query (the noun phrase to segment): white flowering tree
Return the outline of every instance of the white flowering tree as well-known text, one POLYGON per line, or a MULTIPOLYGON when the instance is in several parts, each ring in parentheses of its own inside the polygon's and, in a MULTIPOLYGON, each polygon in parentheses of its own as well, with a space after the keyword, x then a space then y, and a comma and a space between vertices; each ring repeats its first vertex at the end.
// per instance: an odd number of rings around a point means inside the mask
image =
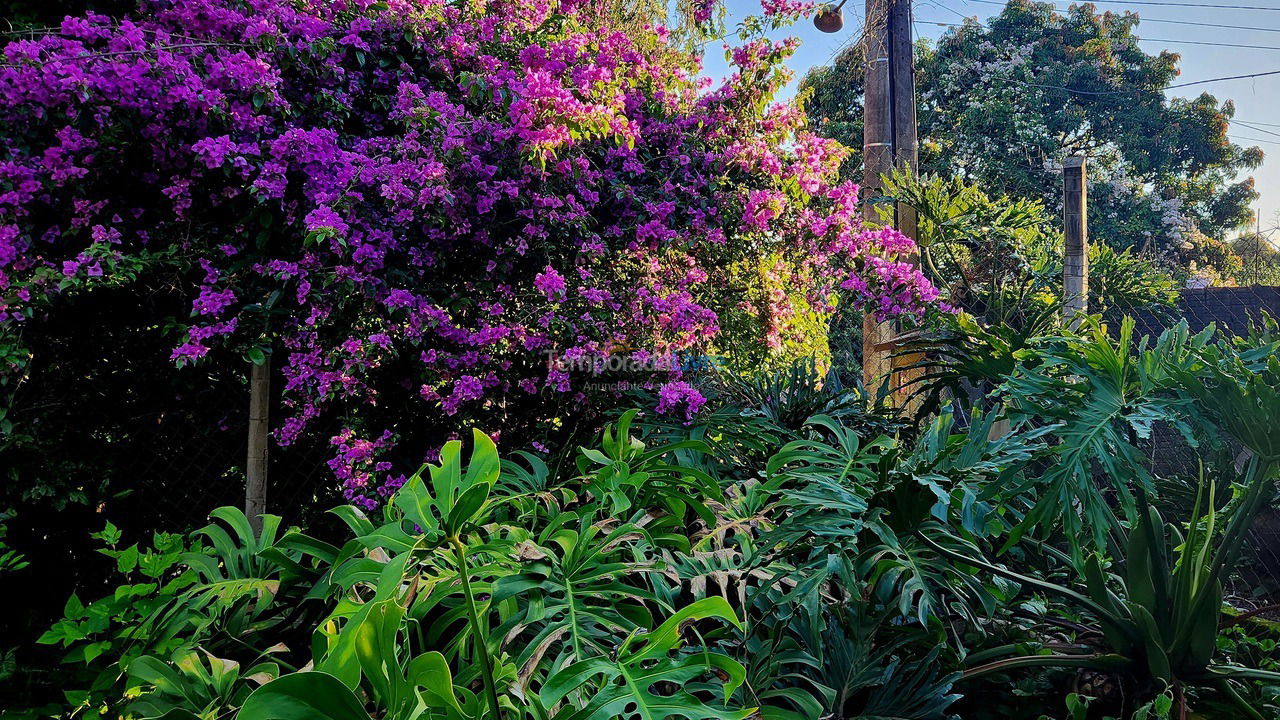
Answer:
MULTIPOLYGON (((1225 132, 1234 106, 1205 93, 1193 99, 1169 98, 1163 90, 1178 77, 1178 55, 1166 51, 1152 56, 1139 49, 1132 32, 1139 18, 1132 14, 1095 13, 1091 6, 1076 6, 1063 16, 1047 4, 1016 0, 984 25, 971 20, 946 32, 935 48, 923 43, 917 49, 922 171, 969 178, 993 194, 1044 200, 1050 209, 1059 208, 1061 177, 1056 171, 1066 156, 1083 153, 1090 157, 1092 235, 1115 246, 1161 254, 1180 265, 1203 264, 1222 254, 1224 236, 1249 219, 1249 205, 1256 196, 1251 179, 1237 179, 1237 175, 1261 163, 1262 150, 1232 145, 1225 132)), ((816 69, 804 80, 810 114, 819 130, 857 149, 862 141, 862 83, 860 50, 851 46, 828 67, 816 69)), ((846 164, 846 172, 857 174, 861 158, 855 154, 846 164)))

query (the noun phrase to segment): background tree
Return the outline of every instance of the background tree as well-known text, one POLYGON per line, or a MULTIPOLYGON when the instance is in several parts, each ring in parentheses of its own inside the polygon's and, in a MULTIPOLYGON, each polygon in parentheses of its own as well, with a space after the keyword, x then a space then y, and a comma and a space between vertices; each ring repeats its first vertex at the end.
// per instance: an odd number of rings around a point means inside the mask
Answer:
MULTIPOLYGON (((1094 185, 1089 218, 1094 234, 1115 247, 1164 252, 1185 265, 1200 235, 1221 242, 1228 231, 1248 220, 1250 203, 1257 197, 1251 178, 1236 180, 1237 173, 1260 165, 1262 150, 1234 145, 1225 134, 1234 106, 1207 93, 1191 99, 1165 97, 1164 89, 1178 77, 1178 55, 1167 51, 1151 56, 1140 49, 1132 32, 1140 20, 1135 14, 1096 13, 1091 5, 1076 6, 1061 15, 1048 4, 1015 0, 985 25, 970 20, 944 34, 935 49, 922 42, 917 48, 922 171, 965 176, 993 194, 1043 200, 1051 209, 1059 207, 1060 175, 1054 171, 1066 155, 1088 154, 1094 185)), ((818 131, 856 149, 862 142, 862 78, 859 47, 850 47, 828 67, 816 69, 802 83, 809 113, 818 131)), ((861 158, 853 154, 844 171, 855 175, 861 158)))
POLYGON ((1241 285, 1280 285, 1280 251, 1269 237, 1268 231, 1244 233, 1230 242, 1231 249, 1240 260, 1240 268, 1234 277, 1241 285))
POLYGON ((704 0, 602 0, 592 5, 600 18, 602 24, 631 31, 645 31, 646 27, 662 26, 668 31, 671 44, 691 52, 698 52, 708 39, 723 32, 726 10, 724 4, 704 0))

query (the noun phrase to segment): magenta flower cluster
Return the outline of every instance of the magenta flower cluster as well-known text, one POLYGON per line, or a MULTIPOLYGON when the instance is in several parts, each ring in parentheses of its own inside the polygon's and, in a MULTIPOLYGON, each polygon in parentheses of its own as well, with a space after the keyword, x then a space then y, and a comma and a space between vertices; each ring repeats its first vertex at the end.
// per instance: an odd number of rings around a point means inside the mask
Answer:
POLYGON ((672 381, 659 388, 657 412, 664 414, 683 414, 685 420, 689 420, 699 411, 706 401, 705 397, 695 388, 685 381, 672 381))
MULTIPOLYGON (((382 457, 394 445, 397 427, 369 427, 360 417, 392 392, 459 421, 509 397, 581 392, 576 379, 539 362, 544 351, 598 355, 620 344, 661 354, 705 347, 719 332, 718 316, 741 300, 724 277, 731 264, 780 253, 794 263, 810 302, 825 308, 840 289, 883 316, 918 315, 936 304, 937 293, 915 268, 894 258, 914 247, 898 233, 862 227, 856 187, 834 182, 843 149, 808 132, 800 110, 768 100, 788 78, 782 64, 796 43, 751 36, 732 54, 736 72, 721 88, 706 87, 696 59, 667 44, 665 30, 615 31, 586 0, 183 0, 151 0, 130 20, 70 16, 53 32, 12 40, 0 52, 0 331, 17 326, 71 282, 92 287, 142 263, 167 263, 190 277, 192 317, 174 361, 194 362, 216 351, 270 343, 284 369, 287 411, 275 434, 289 444, 331 411, 349 419, 331 465, 352 500, 372 505, 397 481, 382 457)), ((663 388, 663 406, 696 412, 697 392, 678 384, 663 388)), ((798 12, 806 4, 769 0, 770 15, 798 12)), ((761 343, 774 319, 762 312, 761 343)))

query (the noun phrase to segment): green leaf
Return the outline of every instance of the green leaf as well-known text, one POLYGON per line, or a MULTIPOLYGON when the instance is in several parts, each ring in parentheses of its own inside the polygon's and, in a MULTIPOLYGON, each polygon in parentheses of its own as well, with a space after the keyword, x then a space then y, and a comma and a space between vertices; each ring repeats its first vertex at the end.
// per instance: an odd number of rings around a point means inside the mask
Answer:
POLYGON ((619 647, 615 658, 599 657, 571 664, 549 677, 539 694, 543 704, 549 707, 565 700, 571 693, 581 690, 585 704, 575 704, 573 711, 556 715, 564 720, 617 720, 627 718, 658 720, 675 717, 691 720, 744 720, 756 711, 726 707, 728 700, 746 678, 745 668, 727 655, 704 649, 681 652, 683 627, 689 622, 712 618, 722 619, 739 628, 741 624, 726 600, 713 596, 696 602, 679 611, 650 633, 633 634, 619 647), (723 678, 723 704, 712 705, 695 693, 691 685, 710 674, 723 678), (675 690, 659 695, 654 692, 659 683, 675 690))
POLYGON ((139 550, 136 544, 120 552, 117 556, 117 569, 123 573, 128 573, 133 571, 137 566, 139 558, 139 550))
POLYGON ((446 443, 440 454, 440 464, 423 466, 430 476, 430 486, 424 481, 421 469, 394 495, 393 502, 427 537, 430 544, 443 541, 442 535, 458 535, 466 525, 475 521, 485 505, 489 494, 501 471, 501 464, 495 445, 485 434, 473 430, 474 446, 465 476, 462 471, 461 444, 458 440, 446 443))
POLYGON ((452 535, 460 533, 465 526, 473 520, 480 511, 489 496, 490 488, 489 484, 476 484, 463 491, 450 511, 445 526, 446 532, 452 535))
POLYGON ((385 619, 385 605, 397 603, 401 592, 407 565, 412 558, 412 553, 403 553, 382 566, 376 582, 376 592, 373 598, 350 611, 338 632, 329 638, 328 648, 316 666, 319 670, 339 679, 353 690, 359 686, 360 678, 367 673, 369 645, 375 641, 384 644, 395 641, 376 637, 385 619))
POLYGON ((494 603, 517 599, 517 609, 494 634, 505 637, 516 628, 533 630, 532 640, 519 644, 518 664, 530 673, 548 655, 552 660, 549 665, 585 659, 591 655, 607 655, 614 650, 619 636, 637 630, 637 616, 649 627, 649 614, 640 601, 655 600, 651 592, 622 581, 653 569, 652 565, 632 560, 635 541, 645 535, 637 525, 623 524, 606 533, 602 524, 593 523, 587 514, 565 513, 555 518, 535 543, 527 542, 522 548, 536 558, 526 562, 520 574, 501 578, 494 587, 494 603))
POLYGON ((337 678, 324 672, 310 671, 285 675, 258 688, 248 697, 237 716, 237 720, 370 720, 370 716, 352 691, 337 678))

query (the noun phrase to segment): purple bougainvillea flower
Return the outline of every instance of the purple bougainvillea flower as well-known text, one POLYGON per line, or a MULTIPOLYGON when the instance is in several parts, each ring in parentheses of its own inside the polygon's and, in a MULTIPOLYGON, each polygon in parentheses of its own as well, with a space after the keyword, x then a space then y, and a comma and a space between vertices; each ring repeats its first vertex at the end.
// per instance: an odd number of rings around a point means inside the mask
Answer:
MULTIPOLYGON (((488 422, 508 400, 520 402, 535 423, 563 402, 611 402, 586 386, 591 376, 548 364, 546 357, 598 357, 621 345, 659 357, 704 350, 729 326, 757 347, 785 347, 789 325, 802 309, 829 312, 836 292, 884 317, 921 315, 939 306, 938 293, 913 266, 894 257, 915 249, 905 235, 862 225, 857 187, 837 180, 845 149, 810 132, 800 107, 770 101, 789 79, 785 64, 797 42, 754 32, 731 51, 733 70, 718 88, 700 76, 700 59, 672 45, 661 28, 616 27, 596 3, 573 0, 491 0, 480 13, 452 0, 331 3, 312 0, 142 2, 140 14, 120 20, 89 13, 45 34, 14 36, 0 51, 0 326, 46 311, 71 276, 129 280, 141 267, 164 264, 164 277, 179 277, 193 312, 172 359, 181 363, 218 361, 269 340, 285 381, 275 438, 290 444, 340 414, 330 467, 352 503, 373 508, 403 479, 385 464, 413 411, 394 421, 378 408, 417 408, 460 426, 488 422), (264 338, 263 307, 271 307, 270 337, 264 338)), ((656 377, 663 411, 691 417, 705 401, 672 373, 656 377)), ((766 28, 806 11, 807 2, 765 0, 766 28)), ((692 17, 702 26, 716 18, 716 0, 696 0, 692 17)))

